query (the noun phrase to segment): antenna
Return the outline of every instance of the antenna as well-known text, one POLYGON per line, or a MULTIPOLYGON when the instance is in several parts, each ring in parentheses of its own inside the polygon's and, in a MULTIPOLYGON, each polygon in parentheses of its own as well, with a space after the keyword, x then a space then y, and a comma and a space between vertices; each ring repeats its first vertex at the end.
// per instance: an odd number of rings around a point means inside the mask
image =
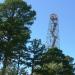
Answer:
POLYGON ((58 20, 58 16, 54 13, 53 12, 50 16, 50 24, 49 24, 47 36, 48 36, 47 39, 48 48, 52 48, 56 47, 59 48, 59 29, 58 20))

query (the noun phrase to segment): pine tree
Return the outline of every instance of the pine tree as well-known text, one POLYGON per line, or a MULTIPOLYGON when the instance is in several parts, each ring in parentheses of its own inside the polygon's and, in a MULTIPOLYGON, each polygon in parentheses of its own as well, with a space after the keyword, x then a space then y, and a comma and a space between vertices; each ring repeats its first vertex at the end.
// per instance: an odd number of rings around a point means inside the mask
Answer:
POLYGON ((34 10, 32 10, 30 5, 26 5, 28 4, 22 0, 5 0, 3 4, 2 2, 0 5, 0 51, 1 59, 3 62, 3 71, 2 75, 5 75, 5 70, 7 66, 11 63, 12 59, 17 58, 14 56, 19 55, 20 51, 22 53, 23 48, 27 42, 27 41, 30 37, 30 35, 31 31, 30 31, 29 27, 33 24, 35 17, 36 14, 34 10), (19 48, 20 46, 20 50, 19 48))
POLYGON ((31 67, 32 71, 31 69, 31 75, 34 75, 36 68, 38 68, 38 64, 40 63, 40 60, 45 50, 45 45, 42 44, 40 38, 39 40, 35 39, 32 41, 31 42, 31 43, 28 47, 28 51, 27 62, 27 66, 31 67))
POLYGON ((67 56, 64 54, 63 54, 62 50, 61 50, 57 48, 51 48, 53 49, 49 49, 42 57, 41 62, 43 63, 39 64, 40 68, 39 67, 36 71, 37 74, 46 75, 74 75, 75 70, 74 65, 73 58, 69 56, 67 56))

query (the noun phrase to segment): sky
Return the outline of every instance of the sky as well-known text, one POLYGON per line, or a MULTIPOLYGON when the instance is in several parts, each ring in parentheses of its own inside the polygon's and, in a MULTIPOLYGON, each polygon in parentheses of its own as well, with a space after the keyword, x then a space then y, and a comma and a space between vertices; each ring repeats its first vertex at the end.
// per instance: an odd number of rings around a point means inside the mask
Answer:
MULTIPOLYGON (((60 44, 60 49, 64 51, 63 52, 67 55, 69 55, 73 57, 74 58, 75 58, 75 54, 74 56, 75 50, 75 0, 24 0, 33 7, 31 8, 35 10, 37 14, 36 17, 36 21, 35 19, 34 23, 31 28, 32 32, 31 35, 31 39, 36 39, 34 38, 41 39, 43 43, 46 43, 47 39, 47 35, 48 29, 50 18, 50 14, 55 13, 59 16, 58 17, 59 21, 58 20, 59 26, 59 34, 60 42, 59 40, 60 44)), ((1 3, 3 0, 0 0, 1 3)))
POLYGON ((36 16, 36 20, 35 20, 33 25, 31 29, 32 29, 32 35, 31 33, 32 39, 38 38, 39 39, 43 39, 41 40, 45 43, 48 38, 47 39, 47 35, 49 24, 50 19, 48 18, 50 18, 50 14, 54 13, 58 15, 59 22, 58 20, 59 26, 59 34, 60 42, 59 40, 60 44, 60 49, 64 51, 63 52, 67 55, 69 55, 73 57, 74 59, 75 57, 75 53, 74 55, 75 51, 75 0, 26 0, 27 3, 32 5, 32 8, 36 11, 37 15, 36 16))

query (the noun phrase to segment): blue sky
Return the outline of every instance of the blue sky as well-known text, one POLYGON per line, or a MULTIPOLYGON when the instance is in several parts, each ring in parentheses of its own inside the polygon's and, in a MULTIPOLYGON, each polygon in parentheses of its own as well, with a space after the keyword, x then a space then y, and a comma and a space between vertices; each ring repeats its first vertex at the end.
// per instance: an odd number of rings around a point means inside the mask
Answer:
MULTIPOLYGON (((47 35, 49 22, 49 17, 51 13, 56 13, 58 15, 59 21, 59 32, 60 36, 59 34, 60 42, 60 49, 62 49, 64 53, 71 56, 75 58, 75 54, 74 56, 75 50, 75 0, 26 0, 27 3, 32 5, 32 8, 37 12, 36 19, 36 20, 31 28, 32 30, 31 38, 34 39, 34 38, 43 39, 41 40, 45 43, 47 39, 47 35)), ((3 0, 0 0, 1 3, 3 0)))
POLYGON ((34 23, 32 27, 32 35, 31 33, 32 39, 37 38, 41 38, 44 43, 45 43, 47 39, 47 35, 49 22, 49 17, 51 13, 56 13, 58 15, 59 21, 59 31, 60 45, 60 49, 62 49, 64 53, 71 56, 75 58, 75 54, 74 56, 75 50, 75 0, 27 0, 25 1, 29 3, 27 4, 31 4, 33 9, 37 12, 37 16, 35 17, 37 17, 35 22, 34 23))

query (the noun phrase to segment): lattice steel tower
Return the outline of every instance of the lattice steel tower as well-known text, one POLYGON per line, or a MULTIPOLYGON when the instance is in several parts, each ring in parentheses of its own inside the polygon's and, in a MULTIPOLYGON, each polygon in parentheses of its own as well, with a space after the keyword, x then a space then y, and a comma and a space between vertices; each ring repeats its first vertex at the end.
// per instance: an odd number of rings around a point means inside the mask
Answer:
POLYGON ((56 47, 59 48, 59 29, 58 20, 58 16, 54 13, 50 15, 50 21, 48 29, 48 33, 47 36, 48 34, 47 41, 48 47, 52 48, 56 47))

